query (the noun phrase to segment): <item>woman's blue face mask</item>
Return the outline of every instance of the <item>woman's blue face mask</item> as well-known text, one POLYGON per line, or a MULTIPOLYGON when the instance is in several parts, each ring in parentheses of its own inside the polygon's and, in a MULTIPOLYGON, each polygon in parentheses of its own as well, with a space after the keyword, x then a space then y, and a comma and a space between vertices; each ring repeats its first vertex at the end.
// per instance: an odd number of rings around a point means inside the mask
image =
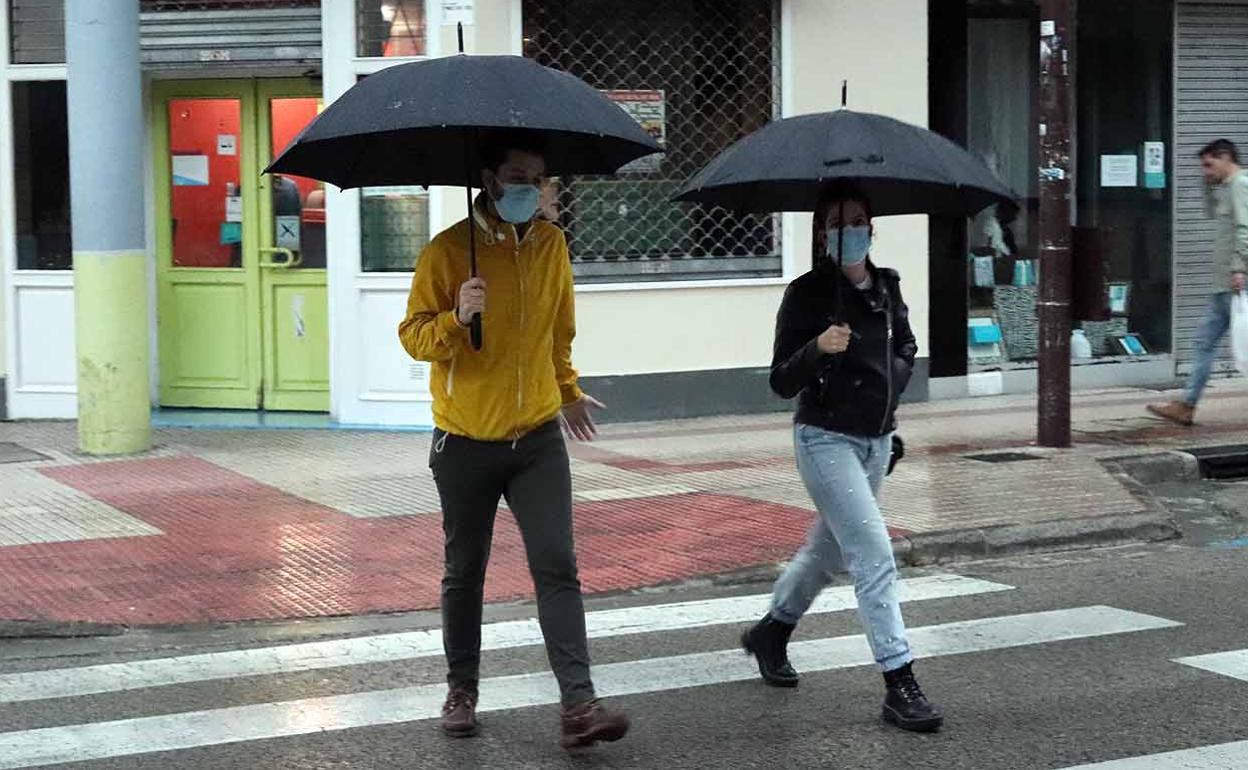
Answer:
POLYGON ((872 231, 870 225, 853 225, 844 228, 836 227, 828 227, 825 233, 827 256, 842 266, 860 264, 866 260, 870 252, 872 231))

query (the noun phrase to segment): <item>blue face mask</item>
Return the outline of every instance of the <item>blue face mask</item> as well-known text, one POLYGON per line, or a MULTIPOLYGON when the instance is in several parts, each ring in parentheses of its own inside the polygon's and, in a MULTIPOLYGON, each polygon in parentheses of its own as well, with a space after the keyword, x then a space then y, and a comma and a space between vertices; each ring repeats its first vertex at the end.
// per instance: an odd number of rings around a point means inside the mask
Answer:
POLYGON ((535 216, 540 200, 540 190, 537 186, 526 184, 503 184, 503 194, 495 200, 495 206, 499 215, 504 221, 514 224, 528 223, 535 216))
POLYGON ((845 227, 844 229, 831 227, 826 230, 826 253, 832 260, 837 261, 842 265, 859 265, 867 259, 871 245, 871 227, 867 225, 845 227), (837 251, 839 242, 843 251, 839 260, 837 251))

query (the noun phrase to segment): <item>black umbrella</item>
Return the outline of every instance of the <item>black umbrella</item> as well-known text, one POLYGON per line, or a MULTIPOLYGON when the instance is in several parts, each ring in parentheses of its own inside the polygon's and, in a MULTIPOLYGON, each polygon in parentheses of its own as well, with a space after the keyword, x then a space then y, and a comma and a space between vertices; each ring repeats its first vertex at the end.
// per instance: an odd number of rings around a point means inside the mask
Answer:
MULTIPOLYGON (((481 133, 499 129, 519 129, 537 132, 543 137, 549 175, 610 174, 629 161, 664 150, 638 123, 610 99, 578 78, 519 56, 465 56, 460 28, 460 55, 397 65, 368 76, 327 107, 265 171, 314 178, 345 188, 398 185, 466 185, 470 212, 474 177, 482 167, 478 144, 481 133)), ((475 228, 470 228, 471 274, 476 275, 475 228)), ((473 322, 473 346, 481 348, 480 318, 473 322)))
MULTIPOLYGON (((680 201, 705 203, 743 212, 813 211, 825 184, 851 181, 866 196, 874 216, 913 214, 971 216, 993 204, 1015 205, 1015 196, 988 167, 957 144, 929 130, 882 115, 845 110, 847 92, 842 86, 842 110, 805 115, 772 122, 729 147, 692 178, 673 199, 680 201)), ((840 292, 835 297, 839 311, 840 292)))
POLYGON ((931 131, 884 116, 844 109, 834 112, 805 115, 772 122, 726 149, 688 182, 674 200, 711 204, 742 212, 812 211, 824 183, 849 180, 857 184, 868 198, 874 215, 919 214, 970 216, 995 203, 1013 204, 1015 196, 983 163, 951 141, 931 131))

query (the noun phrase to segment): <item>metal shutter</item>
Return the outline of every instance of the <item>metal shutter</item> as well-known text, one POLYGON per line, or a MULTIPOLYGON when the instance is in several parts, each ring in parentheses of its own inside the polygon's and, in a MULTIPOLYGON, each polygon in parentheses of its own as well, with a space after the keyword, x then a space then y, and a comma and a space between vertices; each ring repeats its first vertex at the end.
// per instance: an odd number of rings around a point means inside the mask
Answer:
POLYGON ((205 75, 215 71, 226 77, 238 69, 269 75, 298 74, 320 70, 321 50, 321 12, 318 4, 302 1, 285 3, 212 3, 209 10, 194 9, 195 3, 185 3, 186 8, 176 8, 176 3, 145 3, 141 19, 141 47, 144 70, 192 70, 205 75), (157 6, 162 10, 147 10, 157 6))
MULTIPOLYGON (((1214 139, 1227 138, 1237 143, 1243 152, 1248 152, 1248 1, 1224 2, 1179 2, 1177 9, 1175 110, 1175 158, 1174 297, 1175 309, 1174 350, 1180 373, 1189 373, 1194 353, 1194 339, 1214 286, 1210 255, 1214 225, 1204 214, 1204 183, 1195 165, 1195 156, 1203 146, 1214 139)), ((1234 369, 1224 348, 1216 370, 1225 371, 1234 369)))
POLYGON ((63 63, 65 59, 64 23, 64 0, 0 0, 9 4, 10 40, 11 64, 40 64, 63 63))

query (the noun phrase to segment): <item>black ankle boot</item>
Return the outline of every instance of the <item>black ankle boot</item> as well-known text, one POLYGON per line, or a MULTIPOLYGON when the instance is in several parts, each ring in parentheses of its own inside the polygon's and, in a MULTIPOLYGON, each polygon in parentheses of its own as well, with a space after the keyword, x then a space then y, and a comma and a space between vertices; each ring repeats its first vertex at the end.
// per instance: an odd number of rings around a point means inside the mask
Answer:
POLYGON ((882 711, 883 719, 904 730, 916 732, 930 732, 938 730, 943 723, 943 716, 939 707, 929 702, 924 695, 913 674, 911 665, 907 664, 901 668, 884 673, 887 691, 882 711))
POLYGON ((769 614, 741 635, 741 645, 746 652, 756 657, 761 676, 768 685, 779 687, 794 687, 798 685, 799 677, 787 658, 787 644, 795 626, 778 621, 769 614))

